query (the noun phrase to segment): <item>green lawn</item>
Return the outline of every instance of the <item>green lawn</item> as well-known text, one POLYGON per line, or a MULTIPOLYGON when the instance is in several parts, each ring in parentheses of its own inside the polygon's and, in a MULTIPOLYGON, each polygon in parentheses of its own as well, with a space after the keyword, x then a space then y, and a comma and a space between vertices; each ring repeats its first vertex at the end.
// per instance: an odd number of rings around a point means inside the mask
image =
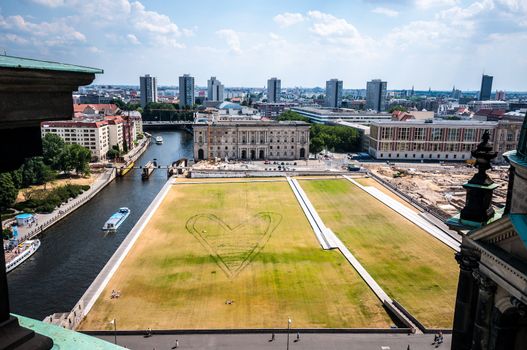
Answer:
POLYGON ((452 250, 347 180, 300 180, 301 185, 326 225, 334 231, 372 276, 390 296, 398 301, 427 327, 451 327, 452 323, 458 275, 459 270, 452 250))
POLYGON ((391 322, 379 301, 338 251, 322 251, 287 182, 264 183, 180 184, 173 187, 83 323, 81 329, 110 329, 109 320, 117 318, 120 329, 249 328, 285 327, 290 316, 294 327, 389 327, 391 322), (120 290, 120 299, 110 299, 111 290, 120 290))

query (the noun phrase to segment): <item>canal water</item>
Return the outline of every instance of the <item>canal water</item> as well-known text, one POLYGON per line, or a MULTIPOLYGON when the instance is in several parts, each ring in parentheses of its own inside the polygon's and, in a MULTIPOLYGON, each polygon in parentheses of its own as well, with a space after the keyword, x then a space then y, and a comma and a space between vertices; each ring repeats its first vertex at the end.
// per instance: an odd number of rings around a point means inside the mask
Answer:
MULTIPOLYGON (((117 178, 91 200, 44 232, 40 239, 42 243, 40 248, 30 259, 8 274, 9 289, 11 312, 40 320, 55 312, 69 312, 98 274, 165 183, 167 179, 165 169, 157 169, 146 182, 141 180, 141 170, 135 168, 122 178, 117 178), (131 214, 116 233, 106 234, 100 230, 106 220, 121 207, 130 207, 131 214)), ((153 131, 153 137, 161 135, 165 142, 161 145, 151 144, 135 165, 142 165, 156 157, 159 165, 167 165, 180 158, 192 158, 192 135, 183 131, 153 131)))

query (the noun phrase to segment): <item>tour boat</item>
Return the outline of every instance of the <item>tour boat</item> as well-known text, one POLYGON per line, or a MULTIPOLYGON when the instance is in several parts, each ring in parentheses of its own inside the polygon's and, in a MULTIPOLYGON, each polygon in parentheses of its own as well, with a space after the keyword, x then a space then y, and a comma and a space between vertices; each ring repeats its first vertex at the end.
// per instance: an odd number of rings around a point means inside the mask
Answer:
POLYGON ((102 229, 106 231, 115 231, 124 221, 129 215, 130 213, 130 209, 125 207, 122 207, 107 220, 102 229))
POLYGON ((156 144, 163 144, 163 140, 162 136, 156 136, 155 140, 156 144))
POLYGON ((34 254, 37 251, 41 244, 40 240, 36 239, 34 240, 27 240, 21 243, 16 249, 20 250, 19 251, 15 258, 6 263, 6 272, 10 272, 21 264, 34 254))

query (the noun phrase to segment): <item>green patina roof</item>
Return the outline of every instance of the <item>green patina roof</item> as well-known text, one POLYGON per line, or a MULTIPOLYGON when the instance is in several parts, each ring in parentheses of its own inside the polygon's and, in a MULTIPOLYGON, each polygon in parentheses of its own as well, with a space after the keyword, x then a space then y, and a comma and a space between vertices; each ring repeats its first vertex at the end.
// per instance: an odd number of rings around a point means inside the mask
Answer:
POLYGON ((32 59, 9 56, 4 56, 0 55, 0 68, 13 68, 43 70, 48 70, 69 72, 97 74, 105 72, 101 69, 88 67, 68 64, 55 62, 38 60, 32 59))
POLYGON ((65 329, 61 327, 17 315, 12 315, 18 318, 20 325, 24 327, 51 338, 54 343, 52 350, 66 349, 87 350, 122 350, 124 348, 97 338, 73 331, 65 329))

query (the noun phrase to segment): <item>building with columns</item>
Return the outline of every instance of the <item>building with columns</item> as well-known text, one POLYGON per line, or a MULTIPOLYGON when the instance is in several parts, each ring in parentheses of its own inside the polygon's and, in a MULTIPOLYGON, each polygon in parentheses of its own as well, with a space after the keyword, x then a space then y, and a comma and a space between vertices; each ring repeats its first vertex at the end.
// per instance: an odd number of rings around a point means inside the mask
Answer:
POLYGON ((197 123, 193 125, 194 141, 194 157, 196 161, 205 159, 222 158, 245 160, 289 160, 308 159, 309 153, 309 133, 310 125, 304 122, 292 121, 282 122, 257 120, 259 121, 224 121, 213 123, 197 123))
POLYGON ((492 191, 497 187, 489 178, 485 179, 481 169, 488 169, 486 162, 497 155, 494 150, 488 159, 479 150, 473 151, 479 171, 464 187, 467 189, 467 203, 460 215, 447 221, 450 227, 464 233, 460 252, 456 256, 460 269, 453 328, 452 350, 478 349, 487 350, 518 350, 527 348, 527 118, 523 124, 517 149, 504 154, 510 164, 509 180, 506 205, 502 213, 495 213, 491 207, 492 191), (478 177, 484 181, 473 181, 478 177))

